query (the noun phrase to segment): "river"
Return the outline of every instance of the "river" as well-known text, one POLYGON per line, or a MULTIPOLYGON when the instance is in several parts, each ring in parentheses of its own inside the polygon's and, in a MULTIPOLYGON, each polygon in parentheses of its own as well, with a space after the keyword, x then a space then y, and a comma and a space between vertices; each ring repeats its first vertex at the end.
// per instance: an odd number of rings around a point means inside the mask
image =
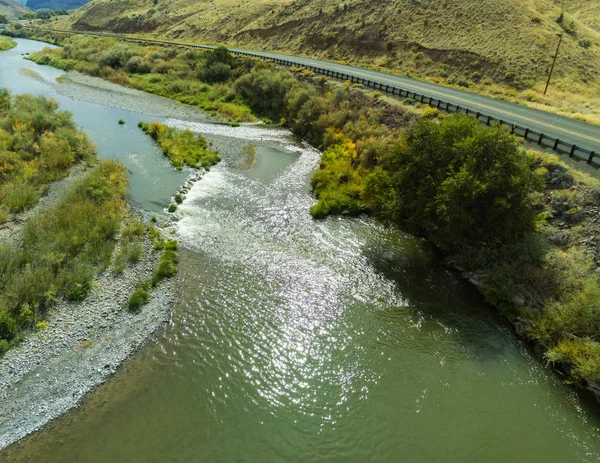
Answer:
POLYGON ((99 156, 119 159, 131 172, 130 199, 149 214, 158 214, 190 172, 175 172, 136 125, 139 120, 156 120, 202 132, 223 155, 224 160, 196 183, 179 209, 175 231, 182 247, 180 268, 182 299, 169 324, 80 406, 0 455, 1 461, 69 462, 322 461, 566 462, 600 461, 598 407, 574 393, 518 339, 510 327, 486 304, 472 286, 441 265, 424 241, 380 226, 367 218, 312 220, 307 211, 314 202, 309 186, 310 175, 318 167, 319 153, 280 129, 257 126, 228 127, 197 118, 156 117, 155 111, 129 110, 89 100, 90 88, 71 84, 67 91, 54 81, 62 72, 23 60, 21 55, 44 47, 39 42, 20 40, 17 48, 0 54, 0 84, 16 93, 26 92, 55 97, 99 147, 99 156), (247 159, 248 145, 256 149, 256 160, 247 159))

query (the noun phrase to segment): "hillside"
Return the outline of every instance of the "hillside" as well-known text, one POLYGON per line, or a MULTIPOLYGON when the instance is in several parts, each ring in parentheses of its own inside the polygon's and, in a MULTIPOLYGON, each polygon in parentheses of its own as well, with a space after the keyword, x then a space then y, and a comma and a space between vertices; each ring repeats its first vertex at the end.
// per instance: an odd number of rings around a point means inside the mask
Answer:
POLYGON ((247 0, 243 1, 225 0, 95 0, 60 22, 62 26, 83 30, 108 30, 127 33, 144 33, 165 37, 224 43, 257 49, 276 50, 384 68, 444 83, 478 88, 489 93, 503 93, 509 97, 527 99, 534 105, 553 104, 558 111, 581 114, 600 121, 600 115, 591 103, 600 96, 600 5, 586 0, 480 0, 447 0, 443 2, 428 2, 416 0, 348 0, 344 2, 333 0, 247 0), (556 71, 552 97, 542 103, 540 96, 560 31, 565 35, 556 71), (563 24, 557 24, 562 4, 566 9, 563 24))
POLYGON ((76 9, 88 3, 90 0, 27 0, 27 7, 33 10, 37 10, 43 8, 58 10, 71 10, 76 9))
POLYGON ((17 18, 21 13, 25 12, 30 11, 28 8, 12 0, 0 0, 0 15, 3 15, 10 19, 13 18, 17 18))

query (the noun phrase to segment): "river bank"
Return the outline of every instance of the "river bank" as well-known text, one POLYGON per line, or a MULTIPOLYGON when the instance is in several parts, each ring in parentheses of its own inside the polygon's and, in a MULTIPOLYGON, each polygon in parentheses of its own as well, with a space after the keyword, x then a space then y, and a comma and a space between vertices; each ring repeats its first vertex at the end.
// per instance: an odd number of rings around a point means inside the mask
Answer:
MULTIPOLYGON (((50 421, 77 405, 83 397, 113 374, 119 366, 146 342, 156 330, 167 321, 178 300, 175 280, 167 280, 152 289, 149 303, 136 313, 126 310, 130 296, 142 281, 149 281, 156 269, 160 254, 154 249, 153 238, 144 234, 129 245, 139 249, 140 255, 126 265, 121 264, 119 271, 107 266, 90 282, 90 288, 82 301, 72 301, 59 295, 58 300, 43 314, 43 319, 0 359, 0 449, 39 429, 50 421)), ((43 186, 41 197, 34 206, 23 211, 15 211, 0 228, 0 244, 10 244, 18 248, 24 245, 23 231, 30 222, 34 222, 64 203, 66 195, 70 195, 86 177, 96 162, 92 153, 86 157, 88 164, 72 167, 66 177, 43 186)), ((179 116, 186 120, 207 120, 202 114, 173 109, 176 103, 155 98, 146 100, 125 88, 122 94, 115 94, 115 88, 94 87, 93 83, 72 83, 61 85, 30 69, 20 69, 19 74, 23 77, 40 83, 43 88, 59 88, 70 96, 86 87, 86 98, 120 107, 135 107, 145 114, 155 115, 160 113, 179 116)), ((123 231, 130 224, 149 218, 150 214, 128 203, 123 231)), ((200 174, 185 172, 191 182, 197 180, 200 174)), ((114 260, 121 249, 117 246, 110 260, 114 260)), ((96 183, 101 199, 104 185, 96 183)), ((45 160, 50 156, 42 150, 41 161, 45 160)), ((72 116, 61 114, 61 121, 72 116)))
POLYGON ((0 361, 0 449, 39 429, 51 420, 77 405, 83 397, 113 374, 122 362, 130 356, 145 343, 156 329, 169 320, 169 315, 177 303, 176 280, 169 280, 153 291, 151 300, 138 314, 126 311, 127 301, 139 282, 151 276, 156 263, 156 255, 153 251, 151 239, 147 238, 144 242, 142 257, 138 264, 125 269, 121 275, 116 276, 107 271, 94 280, 92 290, 83 302, 60 301, 51 311, 46 320, 48 327, 42 330, 30 333, 17 348, 10 350, 0 361))

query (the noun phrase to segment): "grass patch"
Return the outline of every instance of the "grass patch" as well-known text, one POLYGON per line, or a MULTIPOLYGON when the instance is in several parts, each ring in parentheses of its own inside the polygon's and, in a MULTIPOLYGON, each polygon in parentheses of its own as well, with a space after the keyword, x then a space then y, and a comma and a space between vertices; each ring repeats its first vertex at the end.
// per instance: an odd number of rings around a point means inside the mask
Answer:
POLYGON ((120 247, 119 251, 115 254, 111 268, 112 273, 119 275, 123 273, 128 263, 131 265, 140 261, 143 254, 143 245, 141 241, 147 230, 146 226, 139 220, 129 220, 123 228, 119 242, 120 247))
POLYGON ((141 284, 131 295, 128 301, 127 309, 132 312, 137 312, 141 310, 142 306, 147 304, 150 300, 150 289, 147 284, 141 284))
POLYGON ((34 325, 54 302, 63 296, 76 301, 85 298, 90 289, 95 274, 109 265, 114 245, 114 239, 119 230, 126 203, 127 174, 123 166, 113 161, 103 161, 68 189, 55 205, 28 220, 22 229, 22 240, 0 244, 0 338, 4 343, 13 344, 19 340, 21 330, 34 325))
POLYGON ((15 47, 16 46, 16 42, 9 37, 4 36, 0 36, 0 52, 8 50, 15 47))
POLYGON ((165 249, 161 256, 157 267, 152 277, 151 282, 151 287, 156 287, 162 280, 173 277, 177 274, 177 253, 173 250, 169 249, 165 249))
POLYGON ((116 275, 121 275, 124 271, 126 267, 126 258, 124 253, 120 251, 116 253, 115 257, 111 266, 111 272, 116 275))
POLYGON ((143 251, 143 246, 139 242, 135 244, 130 244, 125 247, 124 251, 125 257, 129 263, 133 264, 138 263, 141 259, 143 251))
POLYGON ((154 242, 156 250, 161 252, 159 260, 155 270, 151 278, 147 281, 139 284, 128 300, 127 309, 133 312, 138 312, 142 306, 149 302, 151 295, 150 293, 151 289, 157 287, 161 281, 171 278, 177 274, 177 241, 173 240, 168 241, 164 241, 162 234, 152 226, 149 229, 149 233, 154 242))
POLYGON ((348 141, 344 143, 332 146, 324 152, 321 161, 320 168, 314 175, 311 183, 313 190, 319 199, 316 205, 309 209, 314 218, 322 218, 330 214, 348 214, 355 215, 366 210, 362 198, 363 181, 362 176, 363 170, 353 168, 352 164, 356 156, 356 145, 348 141))
POLYGON ((216 151, 209 150, 207 140, 199 134, 195 135, 188 129, 181 131, 157 122, 148 123, 140 122, 138 125, 143 131, 154 139, 165 155, 169 158, 176 169, 181 170, 185 165, 196 168, 201 168, 209 169, 221 160, 216 151))

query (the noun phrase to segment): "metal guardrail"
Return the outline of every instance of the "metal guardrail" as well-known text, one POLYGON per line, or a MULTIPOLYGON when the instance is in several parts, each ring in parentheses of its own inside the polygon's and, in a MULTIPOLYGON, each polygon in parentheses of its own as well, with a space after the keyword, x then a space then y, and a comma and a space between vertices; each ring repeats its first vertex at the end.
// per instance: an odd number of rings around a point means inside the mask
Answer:
MULTIPOLYGON (((474 117, 489 126, 495 123, 508 126, 512 134, 522 138, 527 141, 536 143, 542 147, 549 148, 556 152, 565 154, 583 160, 600 168, 600 164, 594 162, 594 159, 599 153, 584 148, 513 123, 436 98, 430 97, 416 92, 403 89, 393 85, 385 84, 349 74, 278 58, 270 57, 256 53, 230 50, 231 54, 253 57, 274 62, 280 65, 292 67, 302 67, 315 73, 366 86, 390 95, 413 100, 449 113, 463 113, 474 117)), ((217 46, 176 42, 164 40, 132 37, 118 34, 77 31, 54 30, 48 29, 53 32, 111 37, 127 41, 164 44, 196 48, 213 49, 217 46)))
MULTIPOLYGON (((411 99, 449 113, 463 113, 474 117, 489 126, 495 123, 508 126, 512 134, 523 138, 527 141, 535 143, 542 147, 550 148, 554 151, 567 154, 571 157, 575 156, 591 164, 598 153, 586 149, 540 132, 476 111, 436 98, 430 97, 416 92, 403 89, 392 85, 384 84, 352 75, 308 65, 304 65, 294 62, 280 59, 258 56, 263 59, 267 59, 282 65, 304 67, 313 72, 363 85, 394 96, 411 99)), ((255 56, 254 54, 240 53, 255 56)))

